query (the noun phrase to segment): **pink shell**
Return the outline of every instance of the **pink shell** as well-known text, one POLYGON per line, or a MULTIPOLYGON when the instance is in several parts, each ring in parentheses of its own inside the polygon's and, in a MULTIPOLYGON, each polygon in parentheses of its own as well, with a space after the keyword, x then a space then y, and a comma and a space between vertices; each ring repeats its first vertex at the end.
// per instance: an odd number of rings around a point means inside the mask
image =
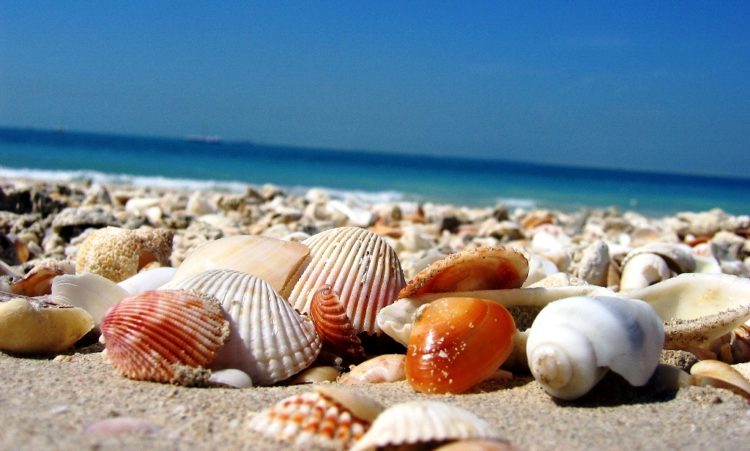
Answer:
POLYGON ((372 422, 353 415, 351 411, 336 401, 318 392, 309 392, 294 395, 283 399, 266 410, 252 417, 249 424, 251 430, 279 440, 292 442, 299 446, 315 444, 330 448, 345 449, 349 447, 363 436, 372 422))
POLYGON ((380 334, 380 330, 376 323, 376 317, 379 310, 395 301, 398 293, 405 284, 403 273, 396 253, 381 237, 364 229, 353 227, 343 227, 326 231, 313 236, 303 242, 310 248, 312 259, 293 289, 289 300, 296 309, 304 313, 309 313, 312 299, 319 288, 328 283, 338 295, 356 333, 380 334))
POLYGON ((324 343, 337 355, 358 360, 365 356, 365 351, 347 315, 344 307, 330 285, 323 285, 315 294, 311 304, 310 315, 316 330, 324 343))
POLYGON ((147 291, 146 292, 124 299, 111 308, 102 321, 101 329, 106 345, 108 359, 120 373, 131 379, 192 385, 204 384, 211 372, 204 369, 213 359, 216 352, 226 340, 229 334, 229 324, 220 305, 214 299, 178 290, 147 291))

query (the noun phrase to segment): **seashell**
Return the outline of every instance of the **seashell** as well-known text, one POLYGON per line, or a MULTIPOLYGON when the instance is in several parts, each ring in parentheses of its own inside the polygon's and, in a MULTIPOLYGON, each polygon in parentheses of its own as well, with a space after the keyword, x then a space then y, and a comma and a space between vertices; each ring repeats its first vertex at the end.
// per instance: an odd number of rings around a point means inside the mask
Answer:
POLYGON ((323 285, 314 295, 310 309, 310 317, 324 345, 328 345, 335 354, 357 360, 365 356, 365 351, 347 315, 344 307, 330 285, 323 285))
POLYGON ((642 253, 631 258, 623 268, 620 278, 620 290, 632 290, 646 287, 658 282, 668 279, 672 276, 672 272, 664 259, 658 255, 650 253, 642 253))
POLYGON ((110 226, 96 230, 89 234, 79 248, 76 258, 76 273, 92 272, 107 278, 115 282, 120 282, 134 275, 146 265, 156 262, 162 266, 168 266, 172 248, 172 243, 174 232, 166 229, 146 229, 130 230, 110 226))
MULTIPOLYGON (((469 297, 489 300, 500 304, 507 308, 522 307, 541 310, 544 306, 556 300, 574 296, 614 295, 616 294, 606 288, 590 285, 579 285, 581 286, 543 287, 535 287, 515 289, 456 292, 450 294, 451 297, 469 297)), ((445 293, 434 293, 411 298, 401 299, 380 311, 377 318, 379 327, 392 338, 405 346, 408 344, 416 314, 420 307, 435 300, 446 296, 445 293)))
POLYGON ((332 386, 317 386, 314 391, 295 395, 283 399, 268 409, 252 417, 249 422, 249 429, 281 441, 288 441, 300 446, 317 445, 337 449, 345 449, 363 437, 373 420, 383 411, 383 407, 376 402, 355 392, 332 386))
POLYGON ((327 284, 333 288, 346 308, 346 313, 356 333, 381 334, 375 320, 378 311, 394 301, 398 292, 405 283, 397 255, 384 239, 375 234, 364 229, 349 227, 343 227, 326 231, 313 236, 304 242, 310 249, 312 260, 295 286, 289 298, 290 303, 300 312, 308 313, 314 295, 321 286, 327 284))
POLYGON ((297 374, 286 383, 289 385, 304 384, 312 384, 324 382, 334 382, 342 372, 338 368, 331 366, 316 366, 304 370, 297 374))
POLYGON ((51 303, 39 298, 11 297, 10 299, 0 301, 0 350, 8 352, 23 354, 41 354, 58 352, 68 349, 93 328, 94 324, 93 318, 85 310, 75 307, 51 303))
POLYGON ((374 450, 385 447, 415 446, 421 444, 434 446, 441 443, 458 440, 483 439, 494 439, 499 438, 498 434, 488 423, 471 412, 459 407, 444 403, 432 401, 413 401, 394 405, 382 412, 372 424, 368 432, 352 447, 352 451, 374 450))
POLYGON ((170 282, 163 288, 196 291, 218 299, 230 320, 231 334, 228 342, 217 354, 211 366, 212 369, 236 368, 246 372, 257 385, 268 385, 286 379, 310 365, 316 359, 321 347, 321 342, 311 321, 295 312, 289 303, 277 294, 269 284, 259 278, 242 272, 223 269, 215 269, 200 273, 185 279, 170 282))
POLYGON ((178 268, 172 280, 180 281, 207 270, 216 269, 226 269, 244 272, 255 276, 265 281, 283 297, 287 298, 292 288, 309 261, 310 250, 302 243, 286 241, 264 236, 246 235, 238 235, 207 242, 191 252, 178 268))
POLYGON ((252 380, 249 375, 242 371, 237 369, 223 369, 225 370, 212 371, 212 372, 208 380, 209 383, 215 385, 236 388, 249 388, 253 386, 252 380))
POLYGON ((76 271, 74 267, 70 262, 53 260, 47 260, 37 265, 21 279, 10 284, 10 292, 17 295, 32 297, 50 294, 52 282, 55 277, 66 274, 72 274, 76 271))
POLYGON ((529 254, 528 259, 528 274, 522 286, 525 287, 529 286, 547 278, 555 274, 561 274, 555 264, 546 258, 535 254, 529 254))
POLYGON ((622 262, 623 269, 633 257, 643 254, 654 254, 663 258, 673 272, 678 273, 684 273, 693 272, 695 268, 695 262, 692 249, 688 246, 683 244, 667 243, 650 243, 632 250, 625 256, 622 262))
POLYGON ((148 291, 132 297, 125 298, 110 309, 101 324, 102 336, 106 344, 107 356, 114 367, 122 374, 131 379, 173 383, 184 385, 200 385, 206 383, 210 372, 205 369, 229 336, 229 324, 224 318, 224 313, 216 300, 204 295, 175 290, 148 291))
POLYGON ((607 286, 608 273, 610 258, 608 246, 603 240, 597 240, 584 249, 581 259, 576 266, 575 272, 578 277, 593 285, 607 286))
POLYGON ((691 376, 691 380, 694 385, 708 386, 728 389, 750 400, 750 381, 730 365, 721 361, 713 360, 702 360, 693 365, 690 371, 691 376))
POLYGON ((84 434, 91 435, 102 435, 109 436, 132 433, 151 434, 158 432, 158 426, 148 420, 142 418, 126 417, 115 417, 101 420, 89 424, 84 430, 84 434))
POLYGON ((666 336, 665 349, 687 349, 691 347, 706 347, 714 340, 732 331, 750 318, 750 279, 724 274, 706 274, 690 273, 680 275, 645 288, 619 293, 623 297, 643 300, 651 305, 664 322, 666 336))
POLYGON ((398 298, 412 297, 429 293, 445 293, 449 292, 514 288, 521 287, 528 274, 528 263, 526 258, 519 252, 511 248, 503 247, 487 247, 464 251, 450 255, 419 272, 399 293, 398 298))
POLYGON ((409 383, 415 390, 426 393, 461 393, 492 375, 508 357, 512 348, 512 338, 515 332, 515 324, 510 314, 502 305, 481 299, 473 298, 451 298, 439 299, 427 305, 419 312, 414 324, 408 345, 405 367, 406 376, 409 383))
POLYGON ((125 290, 131 295, 135 295, 147 291, 156 290, 170 281, 176 272, 176 269, 171 267, 159 267, 142 271, 131 277, 118 283, 119 286, 125 290))
POLYGON ((572 297, 551 303, 540 312, 529 331, 526 350, 529 367, 534 377, 549 394, 557 398, 571 400, 586 394, 604 375, 608 369, 617 373, 634 386, 645 385, 657 366, 664 341, 664 331, 661 319, 648 304, 642 301, 605 296, 592 297, 572 297))
POLYGON ((352 366, 349 372, 341 376, 337 382, 348 385, 368 384, 394 382, 406 379, 405 370, 405 362, 406 356, 402 354, 384 354, 365 361, 355 366, 352 366))
POLYGON ((110 280, 93 273, 86 273, 79 275, 66 275, 58 276, 53 280, 51 290, 53 299, 57 302, 61 302, 82 308, 91 315, 96 325, 100 324, 107 311, 119 301, 129 296, 128 292, 110 280))

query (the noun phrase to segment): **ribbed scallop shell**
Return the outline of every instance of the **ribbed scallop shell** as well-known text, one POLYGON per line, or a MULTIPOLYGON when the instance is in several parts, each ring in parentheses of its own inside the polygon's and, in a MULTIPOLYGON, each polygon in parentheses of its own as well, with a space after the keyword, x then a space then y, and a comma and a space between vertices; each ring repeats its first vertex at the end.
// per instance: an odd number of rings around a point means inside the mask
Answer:
POLYGON ((312 259, 292 291, 289 300, 296 309, 308 314, 313 296, 322 285, 329 284, 338 295, 354 328, 358 333, 364 331, 370 334, 381 334, 375 320, 379 310, 392 303, 405 283, 399 260, 394 250, 379 236, 364 229, 352 227, 343 227, 326 231, 309 238, 303 242, 310 248, 312 259))
POLYGON ((362 344, 351 324, 345 309, 338 296, 332 289, 330 285, 323 285, 315 294, 311 303, 310 316, 316 329, 322 340, 331 350, 339 355, 355 359, 361 359, 365 354, 362 344))
POLYGON ((356 394, 350 394, 344 402, 324 390, 318 389, 314 392, 296 394, 283 399, 268 409, 252 417, 249 424, 251 430, 279 440, 292 442, 297 445, 318 445, 336 449, 347 449, 364 435, 371 423, 374 415, 362 415, 356 407, 352 409, 344 404, 357 403, 364 403, 366 412, 372 411, 372 406, 376 406, 375 413, 383 409, 373 401, 356 394))
POLYGON ((162 291, 150 291, 124 299, 111 308, 104 318, 100 327, 106 344, 108 359, 119 372, 131 379, 192 385, 205 383, 210 372, 205 369, 229 335, 229 324, 224 318, 224 313, 216 301, 208 297, 183 291, 166 290, 162 291))
POLYGON ((231 334, 227 345, 221 349, 212 365, 215 369, 235 368, 246 372, 257 385, 268 385, 287 378, 309 366, 316 359, 321 347, 321 341, 314 328, 312 322, 295 312, 288 302, 278 295, 270 285, 258 278, 242 272, 218 269, 203 272, 179 281, 171 282, 164 287, 197 291, 217 298, 230 318, 231 334))
POLYGON ((355 445, 351 450, 373 450, 379 447, 391 446, 395 448, 404 445, 433 442, 443 442, 457 440, 499 438, 498 433, 485 421, 467 410, 449 404, 432 401, 414 401, 395 405, 382 412, 373 423, 368 432, 355 445))

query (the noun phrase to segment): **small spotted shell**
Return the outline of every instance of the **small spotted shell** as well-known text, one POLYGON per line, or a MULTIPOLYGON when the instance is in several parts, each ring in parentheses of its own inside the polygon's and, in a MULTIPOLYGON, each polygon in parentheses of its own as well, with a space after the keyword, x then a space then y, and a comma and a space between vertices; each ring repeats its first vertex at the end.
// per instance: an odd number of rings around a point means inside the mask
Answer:
POLYGON ((107 349, 108 359, 119 372, 131 379, 174 383, 184 385, 205 384, 210 374, 206 368, 229 335, 229 324, 224 318, 224 313, 218 303, 209 297, 177 290, 160 291, 150 291, 124 299, 111 308, 102 321, 101 330, 107 349))
POLYGON ((383 409, 378 403, 355 392, 332 386, 319 386, 312 392, 298 394, 287 397, 259 414, 253 415, 249 421, 249 428, 254 431, 279 440, 291 442, 299 446, 316 445, 337 449, 346 449, 363 436, 372 422, 383 409))
POLYGON ((444 403, 432 401, 414 401, 394 405, 382 412, 372 424, 368 432, 355 445, 351 450, 355 451, 374 450, 381 447, 395 447, 430 443, 434 445, 457 440, 482 439, 494 439, 499 438, 498 434, 487 422, 470 412, 462 408, 444 403))
POLYGON ((405 283, 400 263, 395 252, 383 238, 367 230, 354 227, 343 227, 326 231, 313 236, 303 242, 310 248, 312 259, 292 291, 289 300, 296 309, 304 313, 309 313, 313 297, 320 287, 328 283, 338 295, 356 333, 381 334, 376 322, 376 316, 379 310, 392 303, 405 283))

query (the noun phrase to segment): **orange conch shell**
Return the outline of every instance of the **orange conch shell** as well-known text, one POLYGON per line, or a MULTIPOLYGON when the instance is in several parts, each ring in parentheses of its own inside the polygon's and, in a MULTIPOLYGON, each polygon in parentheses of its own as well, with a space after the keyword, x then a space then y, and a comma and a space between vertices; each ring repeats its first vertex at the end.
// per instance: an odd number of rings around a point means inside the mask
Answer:
POLYGON ((415 390, 427 393, 461 393, 492 375, 508 357, 512 349, 512 338, 516 330, 513 318, 502 305, 486 300, 474 298, 441 298, 425 306, 416 320, 409 341, 405 367, 407 380, 415 390))
POLYGON ((212 361, 217 350, 223 345, 229 334, 229 324, 220 305, 211 298, 177 290, 150 291, 124 299, 111 308, 102 321, 101 330, 106 345, 108 359, 119 372, 131 379, 192 385, 204 384, 211 372, 204 368, 212 361))
POLYGON ((432 264, 417 274, 399 293, 398 298, 411 297, 428 293, 447 293, 451 292, 520 288, 528 275, 528 261, 519 251, 506 247, 485 247, 452 254, 432 264))
POLYGON ((343 227, 326 231, 313 236, 303 242, 309 247, 312 259, 289 296, 290 302, 299 312, 309 313, 313 296, 322 285, 329 284, 339 296, 354 329, 357 333, 380 334, 376 321, 378 311, 396 300, 396 295, 405 283, 399 260, 395 252, 383 238, 367 230, 354 227, 343 227))
POLYGON ((310 316, 317 332, 324 343, 330 347, 333 352, 344 357, 355 359, 361 359, 365 354, 362 344, 347 315, 344 307, 330 285, 323 285, 314 295, 310 309, 310 316))

